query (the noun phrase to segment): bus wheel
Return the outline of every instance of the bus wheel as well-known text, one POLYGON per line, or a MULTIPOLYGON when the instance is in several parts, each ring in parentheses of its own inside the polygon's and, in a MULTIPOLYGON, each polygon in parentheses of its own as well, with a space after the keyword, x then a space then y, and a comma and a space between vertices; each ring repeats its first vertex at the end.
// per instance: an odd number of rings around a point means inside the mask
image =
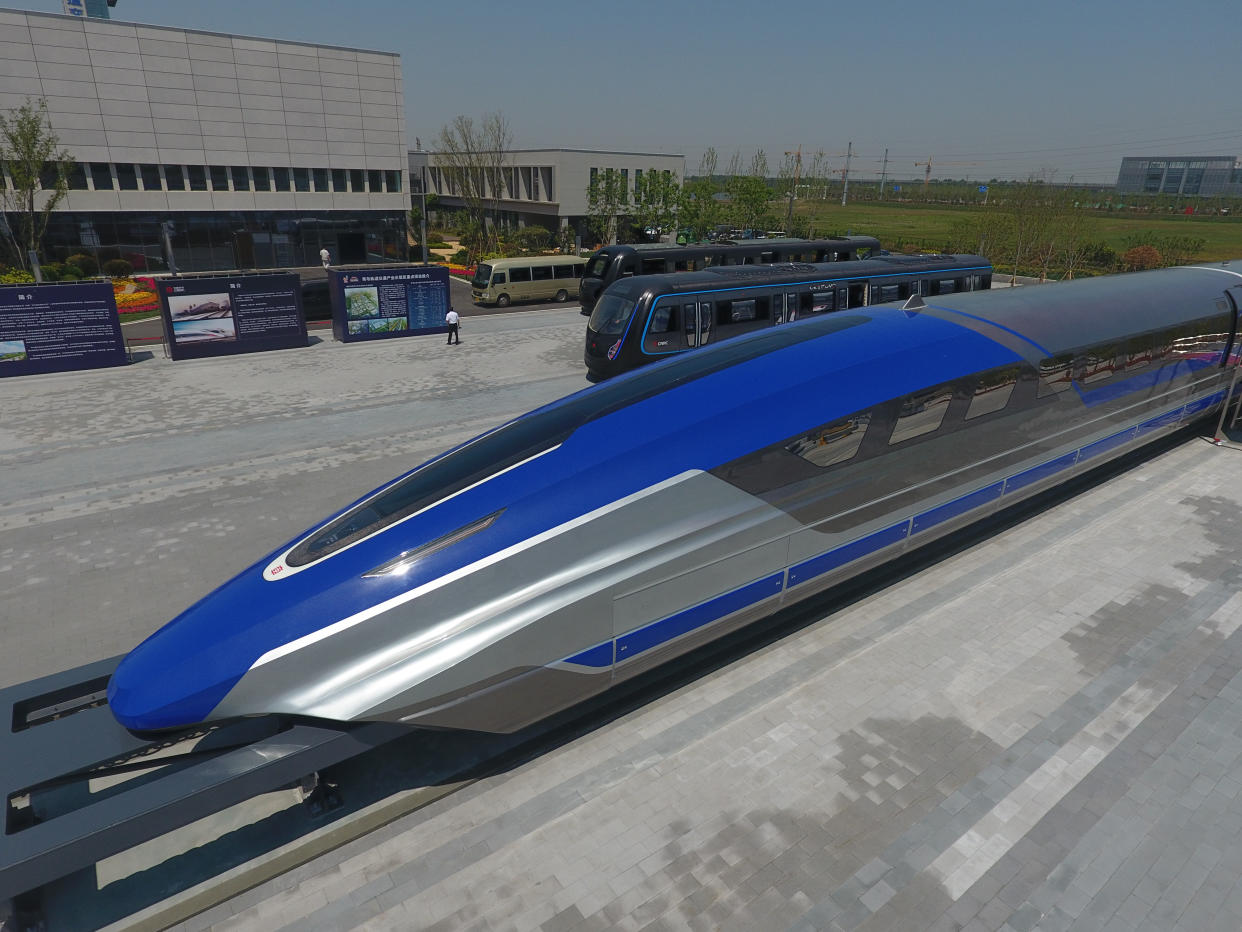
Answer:
POLYGON ((554 299, 557 303, 561 303, 565 302, 568 298, 568 294, 566 290, 562 289, 557 292, 554 299))
POLYGON ((502 294, 497 297, 496 304, 499 307, 508 307, 511 303, 508 294, 502 294))

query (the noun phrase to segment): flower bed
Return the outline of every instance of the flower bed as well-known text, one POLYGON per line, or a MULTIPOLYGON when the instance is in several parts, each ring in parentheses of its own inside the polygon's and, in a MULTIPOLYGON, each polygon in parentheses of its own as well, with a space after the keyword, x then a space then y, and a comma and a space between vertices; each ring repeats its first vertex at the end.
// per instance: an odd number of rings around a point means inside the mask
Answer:
POLYGON ((118 312, 122 314, 158 311, 160 306, 154 280, 148 277, 139 277, 135 278, 120 278, 112 280, 118 312))

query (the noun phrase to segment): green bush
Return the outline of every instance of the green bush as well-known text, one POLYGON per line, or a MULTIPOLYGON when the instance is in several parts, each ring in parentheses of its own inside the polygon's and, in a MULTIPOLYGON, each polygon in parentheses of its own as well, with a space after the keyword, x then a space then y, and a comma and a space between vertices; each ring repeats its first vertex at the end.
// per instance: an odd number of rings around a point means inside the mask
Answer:
POLYGON ((82 269, 75 265, 66 263, 63 267, 62 274, 62 280, 79 280, 86 276, 82 269))
POLYGON ((93 255, 80 253, 68 256, 64 264, 77 267, 81 272, 81 277, 98 275, 99 269, 99 264, 93 255))
POLYGON ((61 280, 64 275, 65 268, 62 263, 54 262, 49 262, 41 265, 41 271, 44 282, 56 282, 61 280))
POLYGON ((469 250, 465 248, 462 248, 452 255, 449 261, 453 264, 463 266, 469 262, 470 254, 469 250))
POLYGON ((33 283, 35 280, 33 275, 25 270, 9 267, 0 267, 0 284, 8 285, 33 283))
POLYGON ((538 252, 546 250, 551 245, 552 237, 550 231, 541 226, 534 225, 523 227, 513 232, 508 238, 521 252, 538 252))
POLYGON ((127 278, 132 274, 133 270, 132 262, 122 259, 113 259, 104 263, 103 270, 106 275, 112 278, 127 278))

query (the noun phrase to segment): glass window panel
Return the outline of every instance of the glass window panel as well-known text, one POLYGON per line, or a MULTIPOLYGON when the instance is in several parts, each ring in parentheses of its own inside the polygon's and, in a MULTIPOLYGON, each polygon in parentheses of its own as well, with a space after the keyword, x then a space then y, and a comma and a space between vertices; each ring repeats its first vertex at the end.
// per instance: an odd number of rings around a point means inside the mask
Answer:
POLYGON ((844 462, 854 457, 857 453, 871 421, 871 412, 864 412, 823 425, 785 446, 787 450, 822 468, 844 462))
POLYGON ((91 163, 91 175, 95 190, 113 190, 113 181, 111 171, 111 166, 107 163, 91 163))
POLYGON ((209 166, 209 173, 211 185, 213 191, 229 191, 228 173, 227 169, 223 166, 209 166))
POLYGON ((1019 367, 1012 366, 990 371, 981 375, 974 389, 973 398, 964 419, 968 420, 1003 410, 1007 405, 1012 395, 1019 376, 1019 367))
POLYGON ((937 388, 914 394, 903 400, 897 414, 897 423, 888 443, 892 445, 935 431, 940 427, 953 396, 952 386, 942 386, 937 388))
POLYGON ((86 176, 85 167, 80 163, 74 162, 69 165, 67 176, 68 185, 70 190, 86 190, 88 186, 86 176))
POLYGON ((142 180, 143 188, 149 191, 157 191, 162 189, 162 184, 158 165, 150 164, 144 164, 139 167, 142 180))
POLYGON ((347 174, 344 169, 331 169, 332 181, 332 187, 335 192, 344 192, 348 191, 348 183, 347 174))
POLYGON ((294 190, 298 192, 310 192, 310 171, 306 168, 292 168, 294 186, 294 190))
POLYGON ((382 192, 382 173, 378 170, 367 170, 369 188, 370 192, 375 193, 382 192))
POLYGON ((269 171, 266 167, 252 167, 253 181, 255 191, 260 191, 265 192, 271 190, 271 185, 269 171))
POLYGON ((365 191, 364 172, 362 169, 349 169, 350 181, 350 189, 355 193, 361 193, 365 191))
POLYGON ((286 167, 277 167, 273 169, 273 185, 275 191, 283 192, 287 192, 291 190, 290 169, 286 167))
POLYGON ((233 166, 230 171, 234 191, 248 191, 251 189, 248 168, 244 166, 233 166))
POLYGON ((178 165, 164 165, 164 176, 168 191, 184 191, 186 186, 184 174, 182 166, 178 165))
POLYGON ((138 190, 138 179, 135 167, 132 163, 119 163, 115 166, 118 190, 138 190))
POLYGON ((204 166, 196 165, 187 166, 187 174, 190 190, 195 191, 207 191, 207 183, 206 170, 204 166))
POLYGON ((329 192, 329 174, 327 168, 316 168, 312 170, 314 189, 317 192, 329 192))

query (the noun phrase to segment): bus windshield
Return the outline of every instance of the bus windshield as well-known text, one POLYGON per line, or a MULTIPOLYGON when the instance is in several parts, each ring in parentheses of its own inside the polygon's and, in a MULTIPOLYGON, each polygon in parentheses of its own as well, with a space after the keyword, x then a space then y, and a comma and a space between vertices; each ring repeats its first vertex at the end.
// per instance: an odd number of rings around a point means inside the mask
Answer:
POLYGON ((605 275, 611 256, 600 253, 591 258, 584 271, 584 277, 598 278, 602 279, 605 275))
POLYGON ((492 269, 490 265, 481 263, 477 266, 475 275, 471 283, 473 287, 481 289, 486 288, 490 280, 492 269))
POLYGON ((622 333, 635 308, 635 299, 612 294, 605 294, 597 302, 592 312, 588 325, 589 329, 601 335, 617 335, 622 333))

